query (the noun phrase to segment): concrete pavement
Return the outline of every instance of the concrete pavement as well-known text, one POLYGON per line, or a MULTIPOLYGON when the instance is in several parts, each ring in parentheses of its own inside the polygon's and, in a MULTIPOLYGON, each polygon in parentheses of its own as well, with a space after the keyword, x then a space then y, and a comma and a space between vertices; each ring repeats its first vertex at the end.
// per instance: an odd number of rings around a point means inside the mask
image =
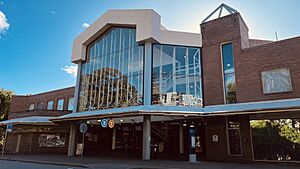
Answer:
POLYGON ((190 163, 186 161, 181 161, 159 160, 143 161, 138 159, 126 158, 114 158, 92 157, 86 157, 82 158, 78 157, 68 157, 65 155, 12 155, 9 160, 14 160, 26 162, 32 162, 36 164, 38 163, 45 164, 58 164, 59 167, 66 166, 71 166, 74 168, 78 167, 82 167, 96 169, 233 169, 231 168, 238 169, 296 169, 300 169, 300 164, 293 164, 271 163, 261 163, 263 162, 255 163, 231 163, 213 162, 201 161, 197 163, 190 163))
POLYGON ((80 167, 69 166, 57 165, 42 164, 32 163, 16 161, 1 160, 0 163, 0 169, 84 169, 80 167))

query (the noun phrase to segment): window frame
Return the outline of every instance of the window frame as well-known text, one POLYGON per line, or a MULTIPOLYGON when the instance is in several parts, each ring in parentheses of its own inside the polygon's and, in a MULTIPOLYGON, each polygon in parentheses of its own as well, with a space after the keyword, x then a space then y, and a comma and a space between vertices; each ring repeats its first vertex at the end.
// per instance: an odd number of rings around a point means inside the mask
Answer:
POLYGON ((39 102, 38 101, 37 108, 39 110, 43 110, 44 109, 44 105, 45 105, 43 101, 39 102))
POLYGON ((289 68, 290 67, 280 67, 282 68, 278 68, 266 70, 260 72, 261 77, 262 91, 264 95, 275 94, 286 93, 293 92, 293 88, 291 74, 289 68), (284 91, 280 91, 268 92, 264 91, 266 90, 264 86, 264 82, 263 73, 268 72, 272 72, 277 71, 279 70, 287 70, 289 76, 288 77, 288 81, 290 85, 290 90, 284 91))
POLYGON ((69 111, 73 111, 74 110, 75 102, 74 104, 75 98, 73 97, 69 97, 68 100, 68 105, 67 110, 69 111), (69 109, 70 105, 70 99, 73 99, 72 109, 69 109))
POLYGON ((59 110, 64 110, 64 101, 65 99, 58 99, 57 101, 57 105, 56 109, 59 110), (62 100, 62 106, 61 104, 62 108, 63 109, 59 109, 59 105, 60 107, 59 102, 62 100))
POLYGON ((226 116, 226 129, 227 145, 227 152, 228 156, 234 156, 239 157, 243 156, 243 152, 242 141, 241 132, 240 125, 241 125, 240 121, 238 121, 239 123, 239 128, 237 129, 232 129, 228 128, 228 121, 229 123, 228 117, 229 117, 231 116, 226 116), (229 133, 228 131, 231 130, 238 130, 239 132, 239 138, 240 142, 239 140, 240 146, 240 154, 231 154, 230 147, 229 137, 229 133))
POLYGON ((29 109, 28 110, 30 111, 35 110, 35 105, 36 104, 32 103, 29 105, 29 109), (33 106, 32 108, 30 107, 33 106))
MULTIPOLYGON (((221 60, 222 77, 223 92, 224 104, 235 104, 233 103, 227 103, 226 92, 226 88, 227 88, 225 84, 225 74, 224 70, 223 53, 223 46, 231 43, 232 44, 233 62, 234 66, 233 64, 234 71, 230 73, 227 74, 233 74, 235 78, 235 65, 234 52, 233 41, 230 40, 230 41, 221 42, 220 45, 220 49, 219 47, 221 56, 220 58, 221 60)), ((236 77, 235 79, 235 84, 236 98, 237 100, 237 92, 236 77)))
MULTIPOLYGON (((154 69, 153 64, 154 56, 153 58, 154 53, 153 50, 155 45, 166 46, 170 46, 174 48, 175 50, 175 55, 173 52, 173 56, 174 54, 176 58, 176 49, 177 47, 188 48, 188 52, 189 50, 189 48, 194 48, 198 50, 199 50, 199 60, 200 64, 198 65, 199 67, 199 74, 200 75, 196 76, 200 78, 200 82, 199 80, 201 86, 200 89, 201 102, 202 106, 198 106, 184 105, 186 106, 180 105, 166 105, 169 106, 173 106, 194 107, 204 107, 204 96, 203 79, 203 64, 202 47, 197 46, 183 45, 174 44, 166 43, 152 43, 152 47, 151 60, 152 65, 151 72, 151 105, 157 105, 166 106, 161 104, 163 103, 154 103, 153 92, 153 71, 154 69)), ((187 71, 189 71, 189 66, 187 71)), ((187 78, 191 77, 189 76, 189 74, 187 78)), ((190 86, 189 83, 188 86, 190 86)), ((188 62, 187 64, 189 64, 188 62)))
MULTIPOLYGON (((135 25, 126 25, 120 26, 122 25, 118 26, 113 26, 108 29, 104 32, 95 38, 92 42, 87 45, 86 50, 87 50, 86 55, 86 60, 82 63, 81 67, 79 83, 78 89, 79 91, 78 96, 75 96, 77 100, 75 104, 75 97, 74 100, 74 107, 76 110, 77 111, 88 111, 88 109, 80 110, 81 99, 80 98, 82 76, 82 67, 86 67, 83 69, 87 69, 85 64, 96 58, 91 58, 90 55, 92 47, 108 33, 112 30, 116 28, 125 29, 133 29, 136 31, 137 29, 135 25), (76 103, 76 107, 75 105, 76 103)), ((135 41, 136 45, 136 47, 141 48, 141 46, 143 50, 139 51, 141 52, 139 53, 143 55, 139 57, 141 58, 143 62, 141 70, 142 74, 141 80, 141 101, 136 104, 138 105, 129 105, 123 106, 107 107, 107 106, 103 109, 107 109, 124 107, 139 106, 144 105, 144 79, 145 56, 145 44, 140 44, 135 41)), ((100 109, 89 109, 92 110, 102 110, 100 109)), ((136 38, 137 38, 137 34, 135 33, 136 38)), ((124 48, 124 50, 127 50, 127 48, 124 48)), ((135 45, 131 46, 134 47, 135 45)), ((133 75, 133 72, 129 72, 132 73, 133 75)), ((127 105, 129 103, 128 101, 127 105)))
POLYGON ((49 100, 47 103, 47 110, 51 110, 53 110, 54 106, 54 101, 53 100, 49 100), (49 103, 52 102, 52 104, 51 109, 49 109, 49 103))

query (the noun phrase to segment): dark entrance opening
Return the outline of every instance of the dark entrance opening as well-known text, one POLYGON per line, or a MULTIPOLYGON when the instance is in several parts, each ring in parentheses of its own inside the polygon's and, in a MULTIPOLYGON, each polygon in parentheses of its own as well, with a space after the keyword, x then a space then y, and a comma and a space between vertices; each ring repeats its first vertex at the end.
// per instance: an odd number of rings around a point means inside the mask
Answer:
MULTIPOLYGON (((205 159, 205 126, 202 120, 196 119, 187 119, 185 120, 159 121, 151 122, 151 159, 163 159, 184 160, 188 160, 191 144, 189 136, 189 128, 195 128, 196 133, 194 142, 196 156, 198 160, 205 159), (180 137, 180 127, 183 130, 180 137), (179 150, 181 145, 184 150, 179 150), (181 136, 184 138, 180 141, 181 136)), ((115 124, 114 129, 110 128, 104 128, 97 124, 89 124, 88 130, 85 136, 84 156, 95 156, 111 158, 132 158, 141 159, 143 138, 143 124, 135 122, 136 123, 121 123, 115 124)), ((82 134, 78 133, 78 141, 80 142, 82 138, 82 134)))

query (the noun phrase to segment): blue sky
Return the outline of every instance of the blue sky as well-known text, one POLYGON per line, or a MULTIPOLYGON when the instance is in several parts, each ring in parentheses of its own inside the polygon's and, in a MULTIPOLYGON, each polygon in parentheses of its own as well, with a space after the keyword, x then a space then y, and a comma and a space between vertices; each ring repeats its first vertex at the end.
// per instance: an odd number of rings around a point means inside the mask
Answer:
POLYGON ((47 0, 0 0, 0 88, 8 89, 13 91, 17 94, 32 94, 64 87, 75 85, 75 78, 61 69, 65 68, 72 68, 70 59, 73 39, 86 28, 82 25, 90 24, 109 9, 154 8, 162 17, 162 23, 167 29, 181 31, 200 32, 199 25, 204 18, 218 6, 223 2, 239 11, 244 19, 249 28, 250 38, 254 38, 274 40, 275 38, 274 32, 277 31, 279 40, 300 35, 300 15, 299 11, 300 1, 296 0, 281 1, 279 0, 254 0, 250 1, 232 0, 157 0, 47 0))

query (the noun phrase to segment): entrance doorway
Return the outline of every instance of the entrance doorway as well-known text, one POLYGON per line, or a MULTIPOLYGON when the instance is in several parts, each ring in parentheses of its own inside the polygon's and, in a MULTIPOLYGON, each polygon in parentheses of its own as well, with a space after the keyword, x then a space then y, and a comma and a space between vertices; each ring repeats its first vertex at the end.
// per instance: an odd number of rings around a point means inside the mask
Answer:
MULTIPOLYGON (((151 121, 151 159, 165 159, 184 160, 188 160, 189 154, 190 153, 191 139, 189 136, 189 128, 195 128, 194 149, 198 160, 201 160, 205 158, 205 127, 203 122, 198 119, 184 119, 182 120, 156 121, 151 121)), ((143 126, 142 122, 122 123, 115 124, 114 128, 102 128, 99 124, 90 122, 88 125, 88 130, 85 136, 84 154, 86 155, 106 157, 131 158, 135 158, 140 159, 142 154, 143 132, 143 126)), ((82 140, 82 134, 78 134, 78 141, 82 140)))

